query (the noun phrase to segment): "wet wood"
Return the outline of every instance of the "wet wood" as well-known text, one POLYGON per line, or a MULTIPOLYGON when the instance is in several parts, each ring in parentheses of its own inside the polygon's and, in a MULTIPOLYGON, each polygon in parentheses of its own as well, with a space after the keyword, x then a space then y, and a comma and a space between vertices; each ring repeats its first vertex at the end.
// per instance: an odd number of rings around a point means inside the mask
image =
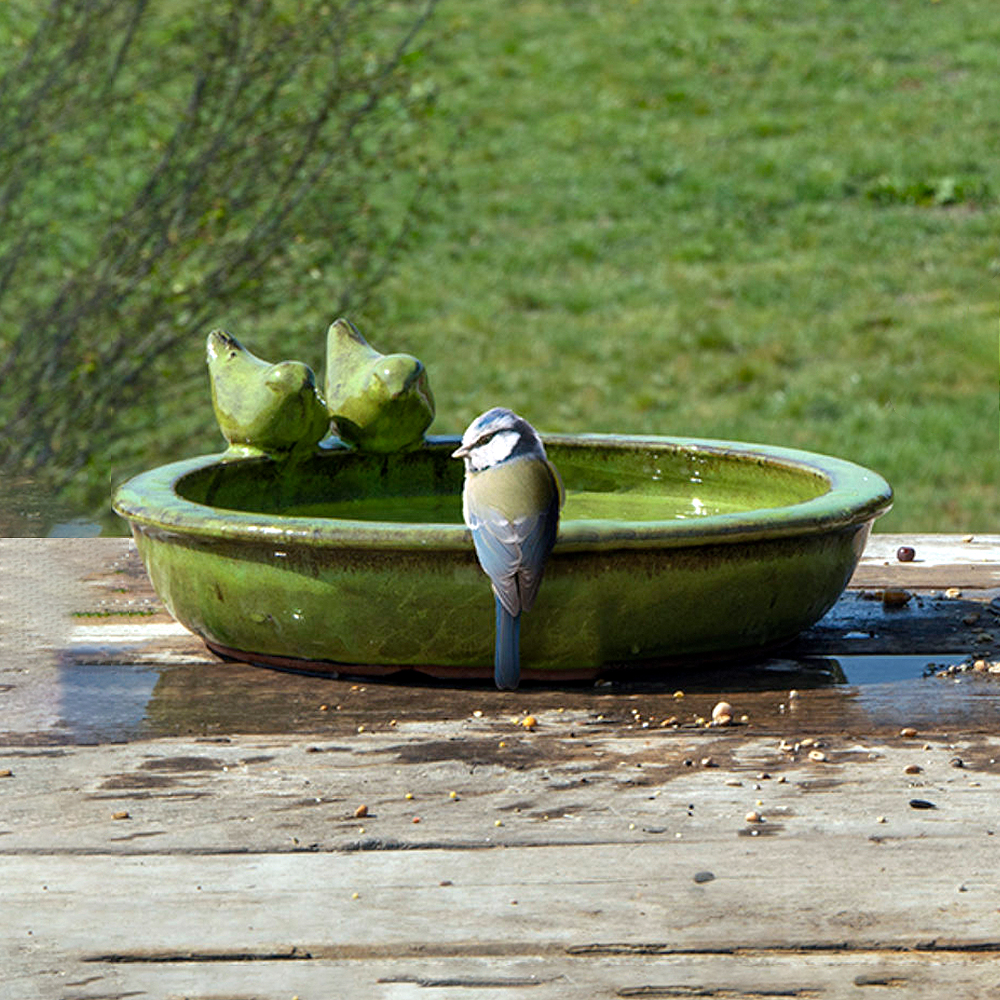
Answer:
POLYGON ((0 685, 4 708, 0 721, 0 995, 15 997, 185 996, 324 997, 787 997, 995 995, 1000 932, 997 910, 1000 821, 1000 674, 992 674, 996 540, 876 538, 848 594, 819 626, 765 664, 740 664, 623 679, 604 685, 530 687, 512 695, 486 687, 305 677, 219 662, 161 610, 126 540, 0 540, 6 587, 0 586, 0 685), (884 683, 843 684, 854 655, 927 656, 951 649, 954 663, 982 658, 984 669, 884 683), (906 542, 927 557, 909 603, 893 608, 869 592, 895 586, 882 555, 906 542), (713 704, 725 697, 738 724, 707 728, 713 704))

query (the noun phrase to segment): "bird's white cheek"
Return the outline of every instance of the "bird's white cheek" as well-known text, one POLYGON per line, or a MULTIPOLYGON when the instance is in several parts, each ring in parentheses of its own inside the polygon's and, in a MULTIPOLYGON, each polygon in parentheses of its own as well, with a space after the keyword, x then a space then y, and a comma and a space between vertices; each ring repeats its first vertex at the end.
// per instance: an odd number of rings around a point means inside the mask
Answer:
POLYGON ((511 455, 518 442, 518 434, 514 431, 506 431, 495 434, 489 441, 473 450, 471 457, 477 469, 485 469, 498 464, 503 461, 511 455))

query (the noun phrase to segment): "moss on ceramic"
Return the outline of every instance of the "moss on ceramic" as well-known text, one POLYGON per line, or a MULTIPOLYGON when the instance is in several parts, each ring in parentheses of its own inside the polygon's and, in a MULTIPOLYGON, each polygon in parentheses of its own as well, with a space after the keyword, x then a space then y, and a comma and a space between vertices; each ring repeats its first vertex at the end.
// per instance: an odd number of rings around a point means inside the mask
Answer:
MULTIPOLYGON (((462 466, 448 457, 458 438, 441 438, 406 453, 383 457, 339 447, 308 457, 291 469, 264 457, 222 463, 212 455, 175 463, 138 476, 118 490, 114 507, 129 520, 154 585, 174 616, 218 650, 252 660, 323 670, 377 671, 403 666, 465 676, 492 675, 493 600, 460 514, 462 466), (412 521, 399 516, 409 506, 419 511, 412 521)), ((589 435, 546 437, 546 446, 568 489, 564 515, 536 607, 521 625, 524 676, 583 676, 604 664, 643 659, 692 657, 750 651, 790 639, 817 620, 837 600, 857 564, 874 519, 891 505, 891 490, 881 477, 852 463, 789 449, 672 438, 589 435)))

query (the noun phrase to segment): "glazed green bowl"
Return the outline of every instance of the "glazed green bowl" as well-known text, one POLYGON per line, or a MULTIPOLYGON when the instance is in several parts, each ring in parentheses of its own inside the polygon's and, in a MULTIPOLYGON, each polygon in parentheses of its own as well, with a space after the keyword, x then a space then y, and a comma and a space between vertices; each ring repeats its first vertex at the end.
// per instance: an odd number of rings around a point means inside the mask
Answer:
MULTIPOLYGON (((492 676, 494 600, 461 517, 462 463, 449 458, 458 438, 435 438, 416 451, 380 457, 337 447, 288 465, 264 458, 197 457, 140 474, 117 490, 114 507, 129 522, 154 587, 174 616, 222 656, 305 670, 373 674, 410 667, 441 676, 492 676)), ((687 660, 757 651, 789 640, 823 616, 843 591, 861 555, 873 521, 891 506, 891 489, 879 475, 846 461, 790 449, 704 440, 610 435, 546 436, 548 455, 561 472, 567 492, 559 533, 535 606, 521 621, 522 677, 590 677, 602 667, 640 660, 687 660)))

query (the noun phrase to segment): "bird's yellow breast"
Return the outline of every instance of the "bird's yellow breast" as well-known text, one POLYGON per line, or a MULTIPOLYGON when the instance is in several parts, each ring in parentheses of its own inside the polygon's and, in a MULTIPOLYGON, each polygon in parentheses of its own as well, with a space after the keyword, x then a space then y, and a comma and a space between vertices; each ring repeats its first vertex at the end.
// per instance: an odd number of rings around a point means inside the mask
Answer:
POLYGON ((509 521, 539 512, 549 507, 556 496, 561 507, 562 499, 561 483, 555 469, 548 461, 532 458, 518 458, 479 472, 468 473, 464 487, 469 501, 475 507, 489 507, 497 511, 509 521))

